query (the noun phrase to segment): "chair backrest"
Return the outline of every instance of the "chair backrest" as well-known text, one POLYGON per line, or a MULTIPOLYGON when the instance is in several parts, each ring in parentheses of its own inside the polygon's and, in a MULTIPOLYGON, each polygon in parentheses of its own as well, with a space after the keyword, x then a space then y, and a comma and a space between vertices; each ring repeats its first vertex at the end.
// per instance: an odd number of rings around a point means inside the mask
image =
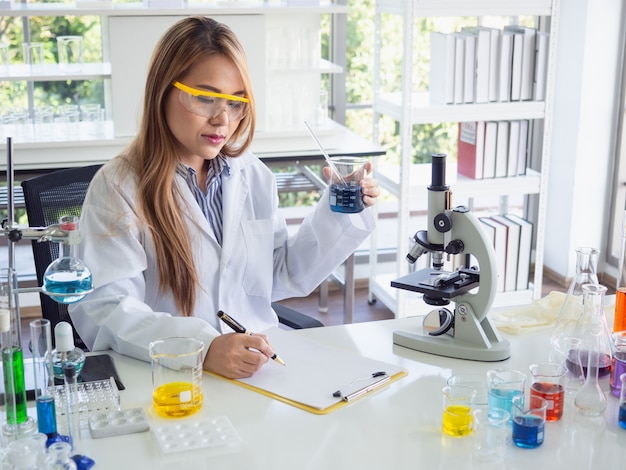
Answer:
MULTIPOLYGON (((22 181, 21 185, 23 189, 25 206, 30 227, 42 227, 59 222, 60 217, 64 215, 80 215, 89 184, 101 165, 93 165, 84 167, 61 170, 26 180, 22 181)), ((32 246, 38 285, 43 285, 43 277, 46 269, 59 255, 59 247, 57 243, 39 243, 33 239, 32 246)), ((40 300, 43 318, 50 320, 53 330, 58 322, 65 321, 71 324, 71 320, 68 312, 67 305, 56 302, 44 294, 40 294, 40 300)), ((86 350, 85 344, 74 329, 75 342, 76 346, 86 350)))

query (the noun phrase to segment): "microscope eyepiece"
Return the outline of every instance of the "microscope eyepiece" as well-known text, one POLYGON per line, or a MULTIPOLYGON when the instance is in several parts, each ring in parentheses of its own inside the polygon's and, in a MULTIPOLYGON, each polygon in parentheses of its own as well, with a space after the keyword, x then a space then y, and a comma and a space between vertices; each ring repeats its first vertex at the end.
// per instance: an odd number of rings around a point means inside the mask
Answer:
POLYGON ((432 161, 431 174, 431 184, 428 189, 438 191, 448 190, 450 188, 445 184, 446 176, 445 172, 446 168, 446 154, 431 154, 432 161))

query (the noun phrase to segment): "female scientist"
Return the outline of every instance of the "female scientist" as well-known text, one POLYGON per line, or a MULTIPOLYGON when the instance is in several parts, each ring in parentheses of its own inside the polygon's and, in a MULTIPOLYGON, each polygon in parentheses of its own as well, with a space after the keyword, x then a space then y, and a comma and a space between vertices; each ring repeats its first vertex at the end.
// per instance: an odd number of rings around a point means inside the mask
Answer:
MULTIPOLYGON (((248 150, 255 130, 255 103, 244 51, 230 28, 206 17, 188 17, 174 24, 160 39, 150 62, 143 102, 143 117, 136 137, 126 150, 103 166, 92 181, 82 211, 80 226, 82 237, 80 255, 92 271, 95 291, 71 309, 71 318, 80 336, 91 350, 112 350, 147 361, 149 342, 162 337, 181 336, 196 337, 205 343, 204 368, 231 378, 250 377, 274 354, 266 336, 235 334, 216 317, 219 310, 226 311, 252 331, 260 332, 279 323, 270 302, 309 294, 362 243, 375 226, 369 208, 358 214, 331 213, 327 192, 294 235, 288 235, 286 223, 278 211, 278 195, 273 173, 248 150)), ((380 192, 374 177, 360 181, 366 206, 371 206, 380 192)))

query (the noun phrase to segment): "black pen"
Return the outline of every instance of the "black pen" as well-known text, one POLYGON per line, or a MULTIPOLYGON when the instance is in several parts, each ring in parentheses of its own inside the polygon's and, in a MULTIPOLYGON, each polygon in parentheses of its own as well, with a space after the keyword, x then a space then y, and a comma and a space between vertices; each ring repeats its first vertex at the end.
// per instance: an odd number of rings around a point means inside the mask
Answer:
MULTIPOLYGON (((236 332, 241 333, 247 335, 253 335, 253 333, 245 328, 238 322, 230 316, 224 312, 220 310, 217 314, 218 318, 219 318, 236 332)), ((275 353, 271 358, 273 360, 284 366, 285 362, 275 353)))

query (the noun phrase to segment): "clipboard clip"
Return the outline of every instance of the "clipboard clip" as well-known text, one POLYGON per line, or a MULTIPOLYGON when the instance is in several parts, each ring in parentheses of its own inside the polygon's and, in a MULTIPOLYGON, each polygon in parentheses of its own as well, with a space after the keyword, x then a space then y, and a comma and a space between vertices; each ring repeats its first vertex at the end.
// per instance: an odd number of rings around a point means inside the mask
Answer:
POLYGON ((333 393, 333 396, 339 398, 340 396, 342 400, 348 402, 356 399, 367 393, 379 388, 390 382, 391 378, 385 371, 379 371, 381 372, 376 372, 367 377, 356 379, 347 386, 342 389, 338 390, 333 393), (374 378, 378 380, 376 380, 359 389, 347 394, 344 393, 344 390, 348 389, 357 382, 358 382, 374 378))

